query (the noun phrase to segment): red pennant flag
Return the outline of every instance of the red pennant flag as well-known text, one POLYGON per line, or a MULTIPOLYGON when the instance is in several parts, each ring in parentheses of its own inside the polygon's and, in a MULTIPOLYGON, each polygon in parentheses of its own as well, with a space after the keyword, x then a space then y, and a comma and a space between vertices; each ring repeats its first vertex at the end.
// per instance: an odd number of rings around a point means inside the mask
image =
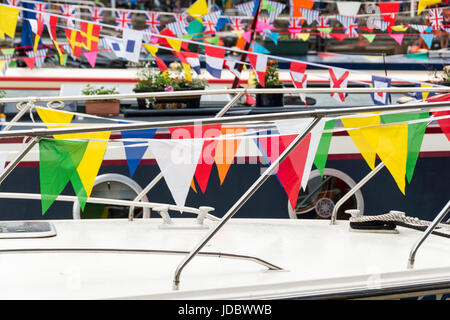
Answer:
POLYGON ((65 33, 72 51, 72 55, 75 57, 81 57, 82 47, 82 37, 80 32, 76 30, 72 30, 65 28, 65 33))
POLYGON ((81 22, 80 25, 80 31, 82 38, 82 44, 83 48, 84 48, 91 51, 98 51, 98 43, 100 34, 101 26, 99 25, 86 22, 81 22))
POLYGON ((256 105, 256 101, 254 97, 253 96, 249 94, 245 94, 245 100, 244 104, 250 105, 252 106, 256 105))
POLYGON ((154 54, 154 58, 158 67, 160 71, 164 71, 168 70, 168 68, 166 64, 165 64, 163 60, 155 55, 154 54))
MULTIPOLYGON (((290 75, 296 88, 306 88, 307 86, 307 75, 305 74, 306 68, 306 64, 298 62, 292 61, 290 67, 290 75)), ((301 93, 299 94, 306 106, 306 98, 305 94, 301 93)), ((309 109, 308 105, 306 107, 309 109)))
MULTIPOLYGON (((281 162, 276 173, 279 180, 286 192, 292 208, 295 209, 301 184, 311 138, 311 133, 309 133, 294 149, 285 160, 281 162)), ((260 145, 271 163, 277 159, 296 137, 298 135, 284 135, 286 136, 268 137, 258 138, 260 145), (273 141, 273 139, 279 139, 279 141, 273 141), (275 150, 269 147, 275 147, 275 150)))
MULTIPOLYGON (((438 123, 441 129, 446 136, 450 143, 450 118, 446 118, 448 119, 441 119, 437 120, 438 123)), ((450 115, 450 111, 440 111, 436 112, 433 112, 434 117, 440 117, 450 115)))
POLYGON ((344 33, 329 33, 330 36, 339 41, 343 41, 346 37, 346 34, 344 33))
POLYGON ((248 58, 252 67, 254 70, 256 74, 258 81, 261 86, 265 87, 265 75, 267 66, 267 62, 268 58, 267 55, 257 54, 248 54, 248 58))
POLYGON ((28 58, 23 58, 24 61, 28 67, 32 70, 34 68, 35 64, 35 59, 37 58, 33 57, 26 57, 28 58))
POLYGON ((384 20, 390 24, 391 27, 395 22, 399 9, 401 2, 377 2, 384 20))
MULTIPOLYGON (((217 140, 204 140, 201 156, 194 175, 203 193, 205 193, 215 156, 215 151, 217 144, 217 140)), ((171 133, 172 139, 195 138, 212 138, 220 136, 221 132, 221 124, 215 124, 211 125, 191 126, 168 128, 171 133)))

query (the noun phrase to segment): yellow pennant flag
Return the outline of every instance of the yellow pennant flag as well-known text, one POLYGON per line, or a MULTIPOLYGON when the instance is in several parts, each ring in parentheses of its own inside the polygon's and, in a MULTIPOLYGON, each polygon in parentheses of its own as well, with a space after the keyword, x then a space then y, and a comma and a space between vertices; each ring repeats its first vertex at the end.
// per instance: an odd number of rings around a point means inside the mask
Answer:
POLYGON ((155 56, 157 52, 160 49, 157 47, 152 45, 146 44, 144 44, 145 49, 150 53, 153 55, 151 56, 155 56))
POLYGON ((417 10, 417 14, 419 15, 427 6, 436 4, 442 2, 442 0, 419 0, 417 10))
MULTIPOLYGON (((215 162, 218 172, 220 181, 220 185, 222 185, 230 167, 233 162, 241 141, 242 140, 238 138, 234 139, 227 139, 219 140, 216 147, 215 156, 215 162)), ((246 131, 245 127, 226 127, 221 129, 221 135, 237 135, 246 131)))
MULTIPOLYGON (((425 100, 428 96, 430 92, 422 92, 422 100, 425 100)), ((421 84, 421 87, 434 87, 431 85, 421 84)))
POLYGON ((4 70, 3 69, 6 63, 8 63, 10 62, 5 59, 1 60, 0 61, 0 70, 4 70))
POLYGON ((182 41, 178 40, 170 39, 168 38, 166 39, 169 44, 176 52, 180 52, 181 49, 182 41))
MULTIPOLYGON (((364 132, 360 129, 355 129, 353 130, 348 130, 348 133, 363 157, 371 169, 373 170, 375 166, 376 151, 365 137, 364 132)), ((358 128, 368 126, 372 126, 380 124, 380 117, 377 115, 373 116, 364 117, 344 118, 341 119, 341 120, 345 128, 358 128)))
POLYGON ((182 63, 183 68, 185 73, 185 80, 189 82, 191 82, 192 81, 191 70, 190 64, 184 63, 182 63))
POLYGON ((408 26, 400 25, 396 25, 391 27, 392 29, 392 30, 400 32, 404 32, 405 31, 409 28, 408 26))
POLYGON ((372 127, 360 129, 364 136, 371 146, 374 149, 393 177, 402 193, 405 194, 405 186, 406 168, 407 156, 408 134, 408 124, 402 125, 387 125, 379 127, 372 127))
POLYGON ((303 41, 307 41, 309 39, 310 35, 309 33, 300 33, 296 35, 303 41))
MULTIPOLYGON (((12 38, 14 38, 18 16, 20 10, 16 8, 7 7, 3 6, 0 6, 0 30, 3 35, 3 33, 5 34, 12 38)), ((3 38, 1 39, 4 39, 4 35, 3 38)))
POLYGON ((198 0, 192 4, 187 10, 186 12, 201 22, 202 22, 202 20, 201 16, 202 16, 209 13, 208 7, 206 1, 207 0, 198 0))
MULTIPOLYGON (((36 110, 43 123, 71 123, 71 122, 73 118, 73 114, 62 112, 57 110, 53 110, 44 108, 36 107, 36 110)), ((67 128, 67 126, 59 125, 61 126, 47 126, 48 129, 57 128, 67 128)), ((60 139, 61 139, 61 135, 55 135, 55 138, 60 139)))

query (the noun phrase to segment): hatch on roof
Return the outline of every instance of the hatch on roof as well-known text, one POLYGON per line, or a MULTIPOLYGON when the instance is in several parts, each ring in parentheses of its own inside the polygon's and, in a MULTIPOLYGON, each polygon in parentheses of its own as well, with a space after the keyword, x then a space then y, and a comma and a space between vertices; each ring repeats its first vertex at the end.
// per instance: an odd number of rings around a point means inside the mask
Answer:
POLYGON ((28 222, 10 221, 0 222, 0 239, 11 238, 34 238, 51 237, 56 235, 56 231, 54 227, 51 223, 47 222, 34 222, 26 221, 28 222))

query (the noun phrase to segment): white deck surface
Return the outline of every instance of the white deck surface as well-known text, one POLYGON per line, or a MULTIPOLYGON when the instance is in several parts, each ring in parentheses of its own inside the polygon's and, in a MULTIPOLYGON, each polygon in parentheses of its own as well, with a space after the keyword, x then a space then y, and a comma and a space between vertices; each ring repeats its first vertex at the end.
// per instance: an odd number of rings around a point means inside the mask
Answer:
MULTIPOLYGON (((325 293, 338 290, 361 290, 429 281, 450 280, 450 270, 449 239, 432 235, 418 251, 414 270, 405 269, 410 249, 422 233, 411 229, 399 228, 400 234, 355 233, 348 230, 348 222, 339 220, 336 226, 329 225, 329 220, 280 220, 232 219, 207 245, 202 251, 252 255, 284 268, 284 271, 268 271, 263 266, 250 261, 209 257, 195 257, 182 273, 180 291, 172 291, 172 282, 175 270, 184 256, 180 255, 133 254, 123 253, 0 253, 0 299, 103 299, 107 298, 188 299, 255 299, 271 297, 285 298, 294 295, 309 295, 313 293, 325 293)), ((57 237, 36 239, 0 239, 0 249, 29 248, 103 248, 191 250, 208 230, 162 230, 158 228, 161 219, 139 219, 132 222, 125 220, 63 220, 53 221, 57 233, 57 237)), ((192 219, 182 219, 182 223, 193 223, 192 219)), ((215 222, 205 221, 210 226, 215 222)))

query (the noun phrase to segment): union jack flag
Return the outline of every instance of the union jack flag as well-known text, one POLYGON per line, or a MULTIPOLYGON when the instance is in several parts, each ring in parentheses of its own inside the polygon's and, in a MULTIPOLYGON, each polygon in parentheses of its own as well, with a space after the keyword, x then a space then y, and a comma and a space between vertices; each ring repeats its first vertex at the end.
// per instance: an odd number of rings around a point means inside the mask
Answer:
MULTIPOLYGON (((318 29, 325 28, 330 28, 329 17, 323 16, 319 16, 316 20, 317 23, 316 28, 318 29)), ((322 38, 328 38, 329 36, 328 34, 324 32, 320 32, 320 30, 319 29, 319 33, 322 38)))
POLYGON ((146 24, 148 29, 152 32, 158 33, 160 29, 160 13, 155 12, 151 11, 152 12, 147 12, 145 13, 146 17, 146 24))
POLYGON ((251 16, 253 15, 254 5, 255 4, 254 1, 249 1, 235 6, 235 8, 242 12, 243 14, 247 16, 251 16))
POLYGON ((89 9, 91 16, 92 20, 98 23, 103 21, 103 9, 95 7, 90 7, 89 9))
POLYGON ((297 39, 297 36, 301 29, 304 21, 304 18, 302 17, 291 17, 293 18, 289 18, 289 29, 297 29, 295 30, 290 30, 291 39, 297 39))
POLYGON ((179 37, 180 37, 184 36, 182 35, 187 33, 187 30, 186 30, 184 21, 176 21, 178 22, 173 22, 166 25, 166 27, 179 37))
POLYGON ((21 0, 7 0, 7 3, 12 6, 19 6, 19 5, 21 2, 21 0))
POLYGON ((239 17, 230 17, 231 23, 231 25, 234 31, 241 31, 245 30, 246 25, 243 22, 239 17))
POLYGON ((40 13, 36 13, 36 19, 39 20, 43 20, 43 14, 41 13, 47 12, 48 12, 48 5, 45 3, 38 3, 40 4, 35 4, 34 9, 40 13))
POLYGON ((75 25, 75 21, 73 18, 75 17, 76 13, 76 7, 72 5, 62 5, 61 8, 62 15, 66 18, 67 26, 72 27, 76 26, 75 25))
POLYGON ((349 38, 358 37, 358 23, 356 18, 349 16, 336 15, 336 19, 346 28, 345 33, 349 38))
POLYGON ((432 29, 437 30, 443 29, 444 27, 444 23, 443 10, 440 8, 435 8, 429 10, 428 18, 431 24, 432 28, 432 29))
POLYGON ((302 8, 300 8, 301 13, 302 15, 306 20, 308 25, 310 25, 315 21, 316 21, 319 16, 319 11, 317 10, 313 10, 302 8))
POLYGON ((286 6, 287 5, 278 2, 267 0, 267 3, 275 9, 274 11, 269 11, 269 21, 273 22, 284 9, 286 6))
POLYGON ((221 15, 221 11, 215 11, 208 14, 203 15, 202 18, 211 22, 215 25, 218 23, 219 16, 221 15))
POLYGON ((216 27, 216 23, 212 22, 212 21, 204 19, 206 20, 203 23, 203 24, 205 28, 204 32, 207 33, 212 33, 216 32, 215 25, 216 27))
POLYGON ((174 14, 174 16, 175 22, 184 22, 185 26, 188 26, 187 15, 183 13, 178 13, 174 14))
POLYGON ((116 26, 118 26, 120 30, 121 29, 127 28, 131 28, 132 22, 131 13, 132 15, 132 13, 125 10, 118 10, 115 12, 116 16, 116 26))

